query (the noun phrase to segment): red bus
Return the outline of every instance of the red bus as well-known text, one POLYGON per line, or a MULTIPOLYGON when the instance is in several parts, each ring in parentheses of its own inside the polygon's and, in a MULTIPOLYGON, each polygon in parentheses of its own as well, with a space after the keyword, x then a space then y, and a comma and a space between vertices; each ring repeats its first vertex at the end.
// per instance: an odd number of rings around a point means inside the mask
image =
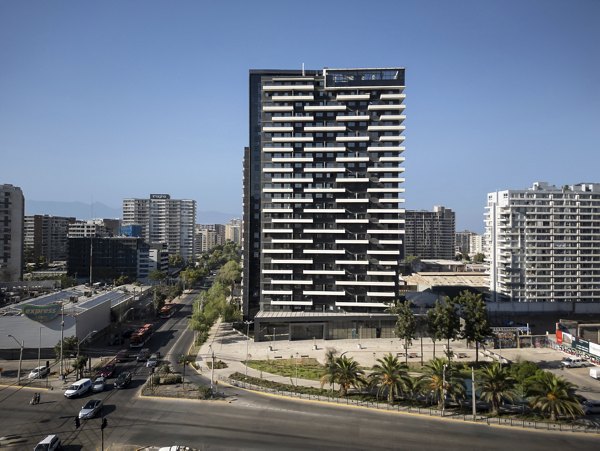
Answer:
POLYGON ((159 314, 160 318, 169 318, 173 315, 174 311, 174 305, 172 304, 168 304, 164 306, 160 310, 159 314))
POLYGON ((130 340, 130 348, 141 348, 147 341, 150 337, 152 333, 152 324, 146 324, 141 327, 135 332, 131 335, 130 340))

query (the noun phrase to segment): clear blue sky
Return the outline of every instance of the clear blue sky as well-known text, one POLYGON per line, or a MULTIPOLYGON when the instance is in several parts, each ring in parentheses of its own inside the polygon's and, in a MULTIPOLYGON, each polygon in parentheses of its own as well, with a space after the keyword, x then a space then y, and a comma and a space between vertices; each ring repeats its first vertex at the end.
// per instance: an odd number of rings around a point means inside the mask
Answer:
POLYGON ((27 200, 98 201, 119 208, 124 197, 142 197, 158 192, 197 200, 199 209, 241 214, 243 147, 248 144, 248 70, 254 68, 306 68, 402 66, 407 68, 406 208, 428 209, 441 204, 457 211, 457 229, 483 230, 482 217, 487 191, 527 187, 537 179, 560 185, 581 182, 600 182, 600 0, 412 1, 181 1, 0 1, 0 182, 22 186, 27 200))

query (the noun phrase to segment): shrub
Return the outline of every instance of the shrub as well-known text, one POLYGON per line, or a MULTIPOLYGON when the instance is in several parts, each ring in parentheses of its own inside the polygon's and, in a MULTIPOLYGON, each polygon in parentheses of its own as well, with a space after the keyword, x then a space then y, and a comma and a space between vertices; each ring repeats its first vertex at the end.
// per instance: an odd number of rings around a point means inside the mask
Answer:
POLYGON ((182 382, 182 378, 181 375, 177 374, 168 374, 168 375, 161 377, 160 380, 162 385, 168 385, 177 384, 182 382))

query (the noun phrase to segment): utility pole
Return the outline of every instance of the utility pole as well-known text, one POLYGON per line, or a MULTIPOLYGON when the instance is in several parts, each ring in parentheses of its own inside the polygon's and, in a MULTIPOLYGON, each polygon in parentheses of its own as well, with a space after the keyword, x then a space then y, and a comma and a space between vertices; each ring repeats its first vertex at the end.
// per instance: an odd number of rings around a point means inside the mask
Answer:
POLYGON ((64 375, 63 366, 63 357, 64 335, 64 303, 62 303, 61 306, 61 331, 60 352, 60 377, 62 381, 62 379, 64 375))
POLYGON ((443 373, 442 392, 442 418, 445 414, 445 406, 446 388, 446 377, 445 379, 447 365, 445 363, 443 366, 443 373))
POLYGON ((213 393, 214 379, 215 358, 214 350, 212 352, 212 356, 211 375, 211 386, 210 384, 211 390, 211 394, 213 393))
POLYGON ((248 364, 249 344, 249 328, 250 324, 253 324, 253 321, 244 321, 247 327, 247 343, 246 350, 245 369, 245 376, 247 380, 248 370, 248 364))

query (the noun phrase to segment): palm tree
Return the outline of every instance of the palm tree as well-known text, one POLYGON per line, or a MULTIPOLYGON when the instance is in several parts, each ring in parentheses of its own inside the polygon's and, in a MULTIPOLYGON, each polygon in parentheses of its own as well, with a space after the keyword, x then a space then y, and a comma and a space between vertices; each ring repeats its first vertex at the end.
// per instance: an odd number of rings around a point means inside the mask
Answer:
POLYGON ((382 392, 387 392, 387 399, 389 403, 393 402, 395 397, 399 395, 404 389, 406 383, 409 378, 408 373, 408 367, 400 362, 397 358, 390 353, 382 358, 377 360, 377 364, 373 366, 373 371, 370 376, 370 385, 377 388, 377 398, 382 392))
POLYGON ((444 401, 444 394, 455 401, 465 397, 465 389, 464 382, 460 379, 455 377, 452 373, 451 366, 446 359, 436 358, 425 366, 425 374, 423 377, 423 389, 432 397, 434 402, 437 402, 439 408, 442 408, 444 401))
POLYGON ((508 367, 503 366, 498 361, 483 369, 480 374, 481 380, 479 387, 481 391, 481 398, 485 401, 491 404, 491 411, 493 415, 497 415, 501 404, 505 401, 513 401, 516 395, 515 390, 516 380, 511 376, 508 367))
POLYGON ((580 403, 575 395, 576 386, 562 378, 548 372, 543 372, 538 377, 536 381, 531 385, 529 390, 530 398, 530 404, 533 409, 539 411, 543 414, 550 414, 550 421, 555 421, 559 415, 569 416, 573 418, 584 414, 580 403))
POLYGON ((359 367, 358 363, 351 358, 346 357, 342 355, 335 360, 335 376, 334 380, 340 385, 340 396, 346 396, 348 390, 351 386, 357 388, 365 384, 366 382, 364 378, 364 371, 359 367))
POLYGON ((327 348, 325 354, 325 371, 321 377, 320 381, 322 389, 325 384, 330 384, 331 389, 333 392, 335 382, 336 372, 337 367, 336 364, 336 356, 338 351, 334 348, 327 348))
POLYGON ((422 393, 424 385, 424 381, 422 377, 413 377, 409 375, 406 380, 403 388, 405 395, 411 402, 414 402, 419 394, 422 393))

